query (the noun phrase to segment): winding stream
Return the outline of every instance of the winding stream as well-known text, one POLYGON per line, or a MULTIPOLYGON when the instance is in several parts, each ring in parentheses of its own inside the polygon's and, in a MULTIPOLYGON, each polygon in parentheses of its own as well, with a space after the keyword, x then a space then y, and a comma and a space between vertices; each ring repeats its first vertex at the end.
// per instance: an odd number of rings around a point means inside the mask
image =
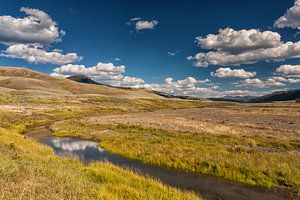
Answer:
POLYGON ((284 200, 289 199, 285 194, 245 185, 223 180, 213 177, 190 173, 176 171, 176 170, 167 169, 146 164, 139 161, 127 159, 118 155, 107 152, 103 149, 100 148, 96 142, 89 141, 65 137, 57 137, 51 136, 52 132, 44 127, 30 131, 29 136, 35 139, 41 143, 51 147, 57 155, 64 157, 76 157, 85 163, 92 161, 108 161, 123 168, 130 169, 142 175, 147 175, 159 180, 163 183, 172 186, 185 190, 191 190, 202 196, 204 199, 211 200, 284 200))

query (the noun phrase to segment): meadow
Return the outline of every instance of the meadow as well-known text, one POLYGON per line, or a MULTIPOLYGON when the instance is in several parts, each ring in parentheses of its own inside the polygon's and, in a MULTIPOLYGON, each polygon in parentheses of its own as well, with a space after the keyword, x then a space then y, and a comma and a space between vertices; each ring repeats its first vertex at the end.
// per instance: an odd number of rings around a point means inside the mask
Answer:
POLYGON ((78 160, 57 157, 50 148, 44 146, 26 136, 29 130, 36 127, 48 125, 57 121, 63 120, 76 119, 81 116, 87 116, 93 113, 102 114, 124 112, 125 109, 130 109, 131 106, 123 107, 128 104, 127 100, 121 101, 117 100, 111 108, 103 104, 110 104, 113 102, 104 100, 102 105, 95 109, 94 105, 88 102, 95 97, 87 97, 77 98, 73 97, 55 98, 18 95, 8 95, 2 94, 1 98, 0 119, 0 199, 106 199, 110 200, 117 199, 188 199, 192 200, 200 199, 200 197, 191 192, 184 192, 165 185, 157 181, 150 178, 145 178, 129 170, 122 169, 106 162, 100 162, 84 165, 78 160), (100 109, 104 106, 107 109, 100 109), (123 108, 120 108, 120 103, 123 108))
POLYGON ((141 160, 146 163, 181 170, 216 176, 222 178, 239 182, 270 188, 280 187, 293 188, 299 191, 300 181, 300 170, 299 141, 295 141, 270 139, 261 137, 244 137, 219 135, 197 134, 186 132, 177 132, 124 124, 110 125, 94 125, 72 121, 67 121, 56 124, 52 127, 56 136, 68 136, 79 137, 85 139, 100 141, 100 146, 108 151, 133 159, 141 160), (279 150, 276 152, 268 152, 263 149, 272 148, 279 150), (296 152, 293 154, 288 152, 296 152))
POLYGON ((59 197, 80 199, 199 199, 194 194, 180 191, 162 184, 149 178, 144 178, 131 172, 112 165, 108 163, 93 163, 89 165, 82 165, 78 160, 58 158, 51 150, 30 139, 25 135, 32 129, 41 126, 49 126, 56 136, 68 136, 97 141, 101 147, 110 152, 132 159, 136 159, 148 164, 184 171, 208 175, 246 184, 266 188, 280 190, 293 196, 300 196, 300 155, 299 124, 300 106, 294 102, 265 104, 245 104, 166 99, 156 99, 142 98, 138 99, 120 98, 97 95, 43 96, 17 94, 1 94, 0 99, 0 119, 1 132, 0 148, 1 178, 0 191, 3 199, 20 198, 27 199, 30 195, 34 199, 59 199, 59 197))
POLYGON ((69 120, 56 123, 51 127, 57 136, 69 136, 98 141, 100 146, 108 151, 133 159, 140 160, 149 164, 185 171, 211 175, 230 180, 260 187, 278 189, 298 195, 300 186, 300 163, 299 116, 300 107, 292 103, 275 103, 262 105, 251 104, 239 105, 233 105, 175 110, 166 110, 148 113, 118 114, 102 117, 85 117, 80 120, 69 120))

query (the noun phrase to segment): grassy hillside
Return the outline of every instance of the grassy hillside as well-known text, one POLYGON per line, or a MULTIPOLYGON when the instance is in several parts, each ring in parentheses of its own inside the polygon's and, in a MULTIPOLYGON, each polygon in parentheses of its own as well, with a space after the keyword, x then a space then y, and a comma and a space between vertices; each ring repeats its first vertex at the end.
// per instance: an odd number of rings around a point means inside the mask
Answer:
POLYGON ((297 90, 278 91, 270 94, 255 98, 251 99, 250 102, 258 103, 265 102, 282 101, 295 100, 300 98, 300 89, 295 89, 297 90))
POLYGON ((76 82, 62 77, 54 77, 38 72, 28 69, 24 68, 10 67, 0 67, 0 91, 5 88, 30 92, 38 92, 43 93, 48 92, 58 94, 63 94, 67 95, 74 94, 99 94, 103 95, 123 97, 134 98, 163 98, 160 96, 152 93, 142 89, 135 89, 125 90, 117 88, 110 87, 103 85, 95 85, 76 82))

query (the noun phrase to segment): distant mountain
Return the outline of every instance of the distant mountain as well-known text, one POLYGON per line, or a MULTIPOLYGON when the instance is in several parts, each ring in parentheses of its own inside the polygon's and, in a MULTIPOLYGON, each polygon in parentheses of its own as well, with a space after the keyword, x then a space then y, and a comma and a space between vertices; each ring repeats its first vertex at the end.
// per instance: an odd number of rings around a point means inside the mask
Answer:
POLYGON ((78 82, 85 83, 100 85, 103 85, 94 81, 88 77, 83 75, 75 75, 73 76, 67 77, 67 79, 78 82))
POLYGON ((275 92, 271 94, 266 95, 254 98, 249 101, 250 102, 258 103, 263 102, 281 101, 285 101, 292 100, 300 99, 300 89, 295 89, 297 90, 293 90, 281 91, 275 92))
POLYGON ((209 98, 209 100, 216 101, 224 101, 239 102, 260 103, 267 102, 280 101, 284 101, 300 99, 300 89, 298 89, 294 90, 280 91, 265 95, 257 97, 251 96, 226 96, 218 98, 209 98))
POLYGON ((164 92, 153 90, 151 92, 158 95, 162 96, 166 98, 176 98, 190 100, 206 100, 205 98, 195 97, 189 96, 175 95, 164 92))
POLYGON ((224 101, 239 102, 247 102, 257 97, 251 96, 223 96, 225 97, 213 98, 209 98, 209 100, 216 101, 224 101))
POLYGON ((73 75, 75 76, 71 76, 67 77, 67 79, 77 82, 90 84, 106 86, 108 87, 120 89, 125 90, 137 90, 137 89, 129 87, 118 86, 114 86, 106 84, 101 83, 94 81, 90 78, 88 76, 82 75, 73 75))

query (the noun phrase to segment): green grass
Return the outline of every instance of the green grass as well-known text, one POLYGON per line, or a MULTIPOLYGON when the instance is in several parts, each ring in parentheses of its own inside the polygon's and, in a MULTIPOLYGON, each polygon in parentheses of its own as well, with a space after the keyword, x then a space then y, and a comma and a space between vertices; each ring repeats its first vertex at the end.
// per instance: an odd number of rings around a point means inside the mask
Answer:
POLYGON ((288 187, 299 192, 300 186, 300 171, 299 140, 290 140, 285 138, 275 137, 271 138, 266 136, 234 136, 199 134, 163 130, 122 124, 114 125, 103 125, 91 124, 71 120, 69 121, 57 123, 52 127, 57 136, 70 136, 99 141, 101 146, 108 151, 121 155, 128 158, 140 160, 146 163, 176 169, 204 174, 212 175, 230 180, 268 188, 281 187, 288 187), (273 153, 267 150, 275 150, 273 153), (288 153, 293 151, 297 153, 288 153))
POLYGON ((78 160, 60 158, 54 155, 51 149, 43 146, 33 141, 24 138, 14 130, 9 130, 1 128, 0 133, 0 199, 50 199, 54 200, 69 199, 105 199, 109 200, 136 199, 150 199, 154 200, 161 199, 184 199, 195 200, 200 198, 191 193, 183 192, 163 185, 156 181, 136 175, 132 172, 116 167, 111 164, 102 162, 85 165, 81 164, 78 160))

